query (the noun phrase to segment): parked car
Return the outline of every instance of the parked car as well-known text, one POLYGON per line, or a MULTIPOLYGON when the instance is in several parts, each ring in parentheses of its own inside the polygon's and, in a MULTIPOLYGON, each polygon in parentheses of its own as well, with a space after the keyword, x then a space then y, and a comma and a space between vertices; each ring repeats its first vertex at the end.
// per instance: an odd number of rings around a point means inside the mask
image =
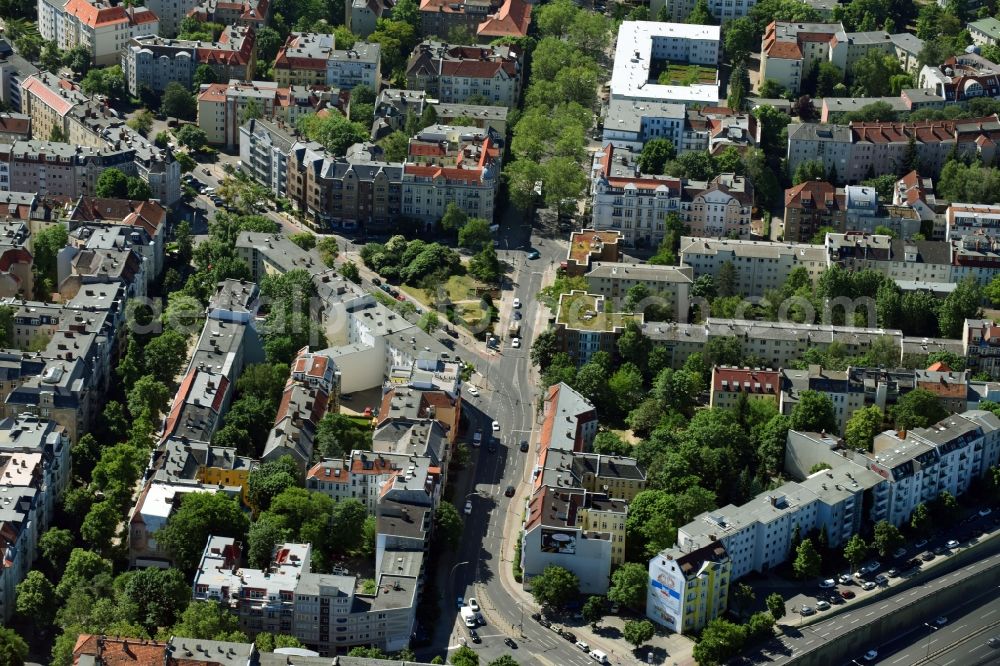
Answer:
POLYGON ((470 629, 469 632, 472 641, 477 644, 481 642, 481 638, 480 637, 475 629, 470 629))
POLYGON ((875 581, 878 585, 884 586, 889 584, 889 577, 885 574, 880 574, 876 576, 875 581))
POLYGON ((515 487, 511 485, 510 485, 506 487, 505 492, 505 496, 508 497, 513 497, 515 493, 515 487))
POLYGON ((517 309, 521 307, 521 302, 519 298, 514 298, 513 303, 513 308, 517 309))
POLYGON ((471 515, 473 506, 471 500, 467 500, 464 507, 464 511, 465 515, 471 515))
POLYGON ((508 637, 507 636, 504 640, 505 644, 512 649, 518 649, 518 645, 512 638, 508 637))
POLYGON ((904 557, 906 553, 906 548, 900 547, 893 552, 893 558, 898 559, 904 557))
POLYGON ((921 560, 924 562, 928 562, 932 561, 935 557, 934 553, 930 551, 925 551, 921 556, 921 560))
POLYGON ((521 312, 519 310, 515 310, 513 314, 513 318, 516 322, 517 321, 521 320, 523 316, 521 312))
POLYGON ((862 584, 862 589, 866 591, 870 591, 876 587, 876 583, 872 581, 867 581, 862 584))
POLYGON ((381 286, 382 283, 379 277, 373 277, 371 281, 373 285, 377 286, 381 286))
POLYGON ((564 630, 559 633, 566 640, 575 644, 577 641, 577 637, 573 633, 569 631, 564 630))
POLYGON ((512 343, 512 348, 516 349, 520 348, 520 338, 514 337, 516 338, 512 338, 511 345, 512 343))
POLYGON ((476 386, 470 384, 466 386, 466 392, 470 395, 477 397, 479 396, 479 392, 476 386))
POLYGON ((580 641, 575 642, 575 646, 585 652, 589 652, 590 647, 586 642, 580 641))
POLYGON ((873 649, 867 651, 864 655, 864 659, 867 661, 875 661, 878 657, 878 652, 873 649))
POLYGON ((843 604, 845 599, 841 596, 836 594, 829 597, 829 603, 835 605, 843 604))
POLYGON ((534 260, 539 258, 540 257, 540 253, 536 250, 532 250, 528 253, 527 258, 530 260, 534 260))
POLYGON ((947 549, 953 549, 958 548, 960 544, 957 540, 951 539, 953 540, 949 540, 946 544, 947 549))
POLYGON ((527 440, 522 440, 520 446, 520 451, 523 452, 527 452, 529 449, 529 444, 527 440))
POLYGON ((492 431, 495 432, 499 432, 500 428, 499 422, 494 420, 492 423, 492 431))
POLYGON ((480 606, 475 598, 469 598, 468 604, 472 611, 476 613, 480 612, 480 606))
POLYGON ((891 578, 895 578, 899 576, 900 574, 899 570, 895 568, 890 568, 887 573, 887 575, 891 578))
POLYGON ((800 614, 803 616, 809 616, 817 612, 812 607, 805 605, 801 606, 800 614))
POLYGON ((535 613, 531 614, 531 619, 537 622, 539 622, 542 620, 542 616, 538 613, 535 613))
POLYGON ((838 582, 843 585, 850 585, 853 583, 853 579, 849 574, 844 574, 839 577, 838 582))
POLYGON ((830 589, 836 587, 836 582, 833 578, 822 580, 819 584, 820 589, 830 589))
POLYGON ((917 550, 920 550, 926 547, 928 543, 928 539, 921 539, 914 544, 914 548, 917 550))
POLYGON ((819 600, 816 605, 817 610, 822 611, 829 610, 830 606, 829 602, 825 600, 819 600))
POLYGON ((844 590, 840 591, 840 596, 845 599, 852 599, 856 596, 854 592, 850 590, 844 590))
POLYGON ((935 619, 935 624, 938 626, 943 626, 948 623, 948 618, 945 616, 940 616, 935 619))

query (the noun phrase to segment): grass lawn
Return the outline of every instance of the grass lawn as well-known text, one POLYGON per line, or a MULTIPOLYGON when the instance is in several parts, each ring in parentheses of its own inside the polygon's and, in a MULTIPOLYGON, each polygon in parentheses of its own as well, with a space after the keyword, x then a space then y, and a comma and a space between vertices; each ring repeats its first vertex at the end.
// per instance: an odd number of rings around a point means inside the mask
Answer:
MULTIPOLYGON (((467 327, 479 323, 485 315, 480 299, 476 294, 476 288, 484 286, 469 275, 452 275, 443 286, 448 299, 456 307, 456 311, 467 327)), ((425 305, 432 306, 432 298, 425 290, 407 285, 402 285, 401 289, 425 305)))
POLYGON ((717 79, 717 70, 712 67, 689 64, 673 63, 666 63, 657 80, 660 85, 675 85, 714 84, 717 79))

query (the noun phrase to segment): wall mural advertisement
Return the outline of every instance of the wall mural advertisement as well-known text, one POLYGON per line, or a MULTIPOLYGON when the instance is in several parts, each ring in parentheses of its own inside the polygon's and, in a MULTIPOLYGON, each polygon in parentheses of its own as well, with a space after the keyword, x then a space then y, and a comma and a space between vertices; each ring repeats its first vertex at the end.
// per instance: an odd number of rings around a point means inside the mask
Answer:
POLYGON ((542 529, 541 534, 541 551, 547 553, 576 554, 576 534, 572 532, 542 529))
POLYGON ((660 564, 661 560, 654 564, 652 570, 652 578, 647 601, 647 614, 658 622, 672 626, 675 622, 675 617, 680 614, 682 580, 678 575, 670 570, 664 565, 660 564))

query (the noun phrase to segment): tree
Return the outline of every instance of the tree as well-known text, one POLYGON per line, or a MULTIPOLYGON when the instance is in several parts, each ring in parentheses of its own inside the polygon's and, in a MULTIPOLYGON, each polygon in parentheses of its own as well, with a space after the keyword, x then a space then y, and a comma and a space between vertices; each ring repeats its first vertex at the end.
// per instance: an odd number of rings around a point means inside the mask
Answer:
POLYGON ((821 559, 819 554, 814 547, 811 539, 805 538, 798 546, 796 550, 796 555, 793 565, 793 569, 796 575, 800 578, 813 578, 819 575, 821 567, 821 559))
POLYGON ((360 284, 360 272, 356 264, 350 260, 340 266, 340 274, 346 279, 356 284, 360 284))
POLYGON ((933 524, 929 509, 926 504, 920 502, 914 509, 910 517, 910 526, 913 531, 922 536, 928 536, 932 533, 933 524))
POLYGON ((826 175, 824 163, 820 160, 807 160, 800 163, 796 168, 793 178, 793 184, 797 185, 807 181, 824 180, 826 175))
POLYGON ((892 76, 902 73, 897 59, 893 56, 888 56, 880 50, 875 49, 866 51, 864 55, 852 65, 851 71, 853 84, 851 90, 855 96, 868 97, 881 97, 888 96, 891 92, 890 80, 892 76))
POLYGON ((490 225, 487 220, 480 218, 470 218, 464 225, 459 228, 458 235, 458 246, 475 251, 479 251, 488 245, 492 247, 492 235, 490 231, 490 225))
POLYGON ((610 601, 635 609, 642 607, 645 601, 648 578, 647 567, 641 564, 633 563, 623 563, 612 575, 612 584, 608 591, 607 596, 610 601))
MULTIPOLYGON (((609 430, 601 430, 595 437, 593 447, 593 452, 608 455, 629 455, 632 451, 632 445, 625 441, 614 432, 609 430)), ((656 408, 659 413, 663 413, 657 402, 656 408)))
POLYGON ((447 206, 445 211, 440 221, 441 228, 448 231, 456 231, 464 227, 468 220, 468 216, 463 209, 459 207, 456 203, 450 202, 447 206))
POLYGON ((148 134, 152 128, 154 118, 152 112, 145 108, 143 108, 136 111, 131 119, 127 121, 127 125, 143 136, 148 134))
POLYGON ((777 621, 784 617, 786 613, 784 599, 779 592, 773 592, 767 596, 765 602, 769 612, 774 620, 777 621))
POLYGON ((179 622, 168 631, 170 635, 183 638, 248 642, 245 636, 239 630, 239 621, 237 616, 228 612, 228 610, 216 601, 196 601, 189 604, 182 614, 179 622))
POLYGON ((556 209, 560 217, 567 212, 568 201, 575 201, 587 187, 587 176, 576 161, 568 157, 554 157, 542 165, 543 177, 545 184, 543 195, 547 205, 556 209))
POLYGON ((548 328, 536 336, 531 347, 530 356, 532 363, 538 367, 540 371, 544 372, 549 366, 557 351, 557 339, 554 329, 548 328))
POLYGON ((947 411, 941 406, 939 398, 928 390, 921 388, 917 388, 901 396, 891 409, 891 413, 896 426, 899 430, 909 430, 915 428, 925 428, 947 417, 947 411))
POLYGON ((275 649, 284 648, 305 648, 298 639, 293 636, 284 634, 274 634, 267 632, 259 632, 253 641, 260 652, 274 652, 275 649))
POLYGON ((939 328, 942 336, 952 338, 961 338, 965 319, 980 317, 981 312, 980 305, 982 298, 982 291, 978 284, 973 276, 968 276, 959 282, 958 286, 946 296, 938 312, 939 322, 939 328))
POLYGON ((832 401, 826 393, 810 390, 801 392, 798 402, 792 410, 790 427, 795 430, 814 432, 826 432, 835 433, 839 431, 832 401))
POLYGON ((155 419, 166 410, 170 396, 168 389, 153 376, 148 374, 139 378, 128 393, 128 406, 130 414, 136 419, 145 413, 151 419, 155 419))
POLYGON ((263 462, 253 469, 248 478, 248 498, 251 505, 258 512, 265 511, 269 508, 272 500, 287 488, 297 486, 298 468, 293 458, 286 454, 277 460, 263 462))
POLYGON ((482 248, 470 261, 468 265, 468 270, 470 274, 478 280, 487 284, 495 284, 499 282, 503 273, 503 269, 494 247, 492 243, 487 242, 482 248))
POLYGON ((730 78, 729 85, 729 94, 727 100, 728 107, 737 111, 744 111, 747 104, 747 98, 750 88, 750 80, 748 70, 746 64, 742 61, 734 65, 730 78))
POLYGON ((702 632, 699 640, 693 650, 693 655, 696 661, 703 666, 717 666, 724 663, 741 652, 746 641, 746 629, 723 618, 719 617, 710 621, 702 632))
POLYGON ((184 366, 187 356, 187 339, 177 331, 167 330, 160 335, 149 341, 144 351, 146 371, 159 381, 169 386, 184 366))
POLYGON ((175 80, 167 84, 162 97, 161 106, 161 113, 167 116, 179 118, 185 120, 194 120, 197 113, 197 102, 194 96, 182 85, 175 80))
POLYGON ((697 151, 689 151, 682 154, 674 160, 668 163, 665 168, 665 173, 675 177, 697 180, 711 180, 719 173, 712 157, 707 152, 697 151))
POLYGON ((695 4, 688 16, 685 22, 689 24, 698 25, 714 25, 717 23, 714 17, 711 13, 707 0, 696 0, 695 4))
POLYGON ((741 17, 723 24, 724 40, 724 51, 731 63, 745 62, 749 55, 759 47, 760 37, 755 34, 752 21, 746 17, 741 17))
POLYGON ((460 516, 455 506, 447 502, 442 502, 439 507, 435 515, 435 530, 437 538, 450 549, 454 549, 459 544, 464 527, 460 516))
POLYGON ((873 546, 882 558, 887 557, 903 544, 905 540, 898 528, 894 525, 885 520, 881 520, 874 525, 873 540, 873 546))
POLYGON ((340 457, 356 449, 365 450, 371 450, 371 434, 363 430, 353 421, 344 414, 328 413, 321 420, 317 426, 314 442, 315 448, 327 457, 340 457))
POLYGON ((112 563, 89 550, 74 548, 71 553, 59 582, 56 587, 56 592, 61 599, 67 599, 72 591, 78 588, 89 588, 97 580, 102 577, 112 575, 112 563))
POLYGON ((53 621, 58 604, 53 585, 40 571, 32 570, 27 573, 27 577, 16 585, 16 609, 19 614, 26 619, 30 619, 43 627, 50 625, 53 621))
POLYGON ((4 666, 23 666, 28 656, 28 644, 14 630, 6 627, 0 627, 0 663, 4 666))
POLYGON ((859 534, 854 534, 847 542, 844 547, 843 552, 844 557, 850 565, 852 571, 856 571, 867 556, 869 547, 864 540, 859 534))
POLYGON ((426 333, 433 333, 439 326, 439 318, 437 312, 433 311, 426 311, 421 317, 418 323, 418 327, 426 333))
POLYGON ((837 66, 830 62, 824 61, 819 64, 817 72, 816 85, 816 97, 829 97, 834 95, 835 86, 843 82, 843 73, 837 66))
POLYGON ((454 666, 478 666, 479 662, 479 658, 477 653, 467 646, 463 645, 453 652, 450 658, 450 663, 454 666))
POLYGON ((514 658, 509 655, 502 655, 489 663, 488 666, 519 666, 519 664, 514 658))
POLYGON ((731 589, 734 611, 738 619, 742 620, 745 610, 752 604, 755 599, 755 594, 752 587, 744 583, 737 583, 736 587, 731 589))
POLYGON ((301 117, 297 122, 297 128, 310 139, 319 142, 330 152, 337 156, 343 156, 351 145, 365 141, 368 137, 368 129, 360 123, 353 122, 338 113, 332 113, 325 116, 311 114, 301 117))
POLYGON ((67 67, 68 67, 81 77, 86 75, 91 66, 92 61, 90 49, 85 44, 71 48, 65 55, 64 61, 67 67))
POLYGON ((635 621, 637 620, 629 620, 625 622, 622 633, 625 640, 633 645, 637 648, 644 643, 650 640, 654 634, 654 627, 651 621, 647 620, 635 621))
POLYGON ((107 198, 126 198, 128 189, 128 177, 120 170, 116 168, 108 168, 102 172, 98 179, 95 190, 98 197, 107 198))
POLYGON ((676 148, 671 140, 663 138, 655 138, 648 141, 644 144, 638 160, 638 165, 641 172, 645 174, 656 175, 663 174, 666 164, 676 158, 676 148))
POLYGON ((176 566, 183 571, 192 571, 197 565, 203 551, 209 535, 233 537, 243 541, 249 525, 247 515, 241 510, 237 501, 223 494, 195 492, 184 494, 180 500, 180 506, 170 517, 164 526, 156 532, 157 543, 166 549, 176 566))
POLYGON ((158 627, 171 626, 189 603, 191 594, 190 586, 180 571, 173 568, 163 569, 156 567, 149 567, 124 574, 124 583, 121 597, 124 607, 124 614, 129 621, 144 626, 152 635, 158 627))
POLYGON ((574 597, 579 593, 579 580, 577 575, 562 567, 550 565, 544 569, 542 573, 532 579, 532 594, 536 602, 543 606, 558 608, 563 607, 574 597))
POLYGON ((880 408, 874 405, 855 411, 848 421, 845 430, 845 441, 850 448, 862 451, 871 451, 872 444, 874 437, 882 431, 883 415, 880 408))
POLYGON ((142 201, 152 198, 152 190, 146 181, 139 177, 129 177, 127 183, 127 190, 126 195, 128 199, 135 201, 142 201))
POLYGON ((42 557, 54 573, 62 571, 73 548, 74 540, 73 533, 67 529, 51 527, 39 539, 38 546, 42 557))
POLYGON ((120 518, 118 503, 112 499, 106 499, 93 505, 81 525, 80 532, 82 539, 96 552, 106 555, 110 555, 110 550, 113 540, 116 536, 120 518))
POLYGON ((757 95, 764 99, 777 99, 783 95, 785 88, 773 79, 765 79, 758 84, 757 95))
POLYGON ((176 133, 178 144, 188 147, 191 151, 196 152, 200 151, 207 143, 207 135, 202 129, 195 125, 188 124, 181 127, 176 133))
POLYGON ((605 601, 603 597, 593 595, 588 597, 582 608, 583 619, 590 624, 594 629, 604 616, 605 612, 605 601))
POLYGON ((213 84, 218 82, 215 71, 209 64, 200 64, 196 68, 192 78, 194 92, 199 92, 202 85, 213 84))

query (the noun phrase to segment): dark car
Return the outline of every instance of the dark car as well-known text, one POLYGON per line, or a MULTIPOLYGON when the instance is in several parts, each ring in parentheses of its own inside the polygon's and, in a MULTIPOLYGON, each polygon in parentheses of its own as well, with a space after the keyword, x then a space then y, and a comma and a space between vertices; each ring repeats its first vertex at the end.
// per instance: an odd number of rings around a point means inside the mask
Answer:
POLYGON ((551 622, 543 618, 538 620, 538 623, 543 627, 547 628, 551 627, 551 622))
POLYGON ((469 633, 472 641, 477 644, 481 642, 481 638, 480 637, 475 629, 470 629, 469 633))
POLYGON ((523 315, 522 314, 519 310, 515 310, 513 314, 513 319, 516 320, 521 320, 523 315))
POLYGON ((497 449, 496 442, 497 441, 491 438, 489 443, 488 445, 488 449, 489 453, 495 453, 497 449))
POLYGON ((527 452, 529 449, 529 444, 527 440, 523 440, 520 444, 520 451, 523 452, 527 452))
POLYGON ((505 491, 505 496, 507 497, 511 497, 515 494, 515 490, 514 486, 507 486, 507 487, 505 491))
POLYGON ((577 637, 571 632, 565 630, 560 632, 561 636, 568 641, 575 643, 577 641, 577 637))
POLYGON ((509 647, 512 649, 518 649, 518 645, 512 638, 508 637, 504 639, 504 643, 509 647))
POLYGON ((926 551, 921 555, 921 559, 925 562, 929 562, 933 560, 935 557, 934 553, 930 551, 926 551))
POLYGON ((372 277, 372 282, 375 286, 379 286, 382 284, 381 280, 377 277, 373 278, 372 277))
POLYGON ((829 604, 836 605, 845 603, 843 598, 838 595, 831 595, 829 598, 829 604))
POLYGON ((539 622, 543 619, 539 613, 534 613, 530 615, 531 619, 537 622, 539 622))
POLYGON ((445 327, 445 330, 444 328, 446 334, 453 338, 458 338, 459 336, 458 332, 454 329, 450 327, 445 327))

